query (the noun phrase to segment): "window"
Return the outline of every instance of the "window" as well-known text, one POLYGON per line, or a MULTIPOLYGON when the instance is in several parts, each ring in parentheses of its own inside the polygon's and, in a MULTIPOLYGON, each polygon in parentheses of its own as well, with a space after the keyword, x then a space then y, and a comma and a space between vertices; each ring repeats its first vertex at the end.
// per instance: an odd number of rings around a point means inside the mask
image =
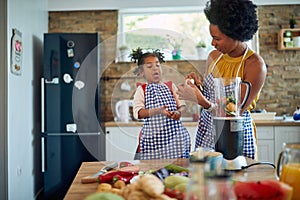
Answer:
POLYGON ((183 59, 197 59, 196 44, 200 41, 205 41, 207 48, 207 52, 212 48, 210 44, 211 38, 208 28, 209 24, 203 12, 203 8, 196 8, 188 9, 172 11, 145 11, 141 12, 125 10, 119 12, 119 22, 118 47, 126 45, 130 49, 135 49, 139 47, 143 49, 161 49, 165 54, 165 60, 172 60, 172 55, 171 53, 174 48, 179 47, 182 51, 182 55, 183 59))
MULTIPOLYGON (((201 41, 205 42, 206 46, 205 51, 206 55, 214 48, 211 45, 211 37, 209 33, 209 23, 205 16, 203 8, 197 7, 199 8, 187 8, 172 10, 161 9, 159 10, 149 9, 129 10, 119 10, 119 22, 118 47, 127 46, 129 50, 134 49, 139 47, 143 49, 160 49, 164 54, 166 60, 172 60, 172 50, 178 45, 182 51, 182 59, 198 59, 199 57, 196 48, 196 44, 201 41)), ((255 34, 253 40, 247 42, 250 48, 258 52, 258 34, 255 34)), ((123 57, 124 61, 129 61, 128 56, 130 52, 128 50, 126 54, 118 52, 119 57, 123 57)))

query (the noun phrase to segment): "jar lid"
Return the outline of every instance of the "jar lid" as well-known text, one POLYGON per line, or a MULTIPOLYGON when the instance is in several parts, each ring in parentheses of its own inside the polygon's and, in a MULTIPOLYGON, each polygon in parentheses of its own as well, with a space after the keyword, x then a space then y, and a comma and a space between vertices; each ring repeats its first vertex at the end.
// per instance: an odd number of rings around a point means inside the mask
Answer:
POLYGON ((289 37, 292 36, 292 32, 291 31, 287 31, 286 30, 285 35, 289 37))
POLYGON ((207 157, 199 158, 198 158, 194 156, 190 156, 189 158, 189 162, 192 163, 206 163, 207 159, 207 157))

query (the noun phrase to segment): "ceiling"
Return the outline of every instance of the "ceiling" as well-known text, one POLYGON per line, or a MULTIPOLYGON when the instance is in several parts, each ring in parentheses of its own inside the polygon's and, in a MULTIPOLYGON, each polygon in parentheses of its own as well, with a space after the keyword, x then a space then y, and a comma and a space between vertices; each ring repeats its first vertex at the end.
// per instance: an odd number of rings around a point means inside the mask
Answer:
MULTIPOLYGON (((200 7, 204 6, 207 0, 176 0, 178 1, 170 0, 112 0, 55 0, 48 0, 48 11, 81 10, 104 10, 137 9, 150 9, 148 8, 163 10, 167 10, 185 7, 200 7)), ((300 4, 300 0, 253 0, 254 3, 258 5, 278 5, 282 4, 286 5, 291 4, 300 4)))

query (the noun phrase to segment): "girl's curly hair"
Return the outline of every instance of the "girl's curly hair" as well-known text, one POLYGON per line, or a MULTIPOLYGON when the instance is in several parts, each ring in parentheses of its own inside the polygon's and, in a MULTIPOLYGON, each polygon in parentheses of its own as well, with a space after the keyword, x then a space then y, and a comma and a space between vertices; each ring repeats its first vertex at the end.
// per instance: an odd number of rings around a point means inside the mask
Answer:
POLYGON ((249 0, 210 0, 206 5, 204 12, 207 18, 211 24, 217 25, 221 32, 233 39, 244 42, 251 39, 258 29, 258 21, 256 11, 257 6, 253 2, 249 0))
POLYGON ((141 70, 143 69, 143 66, 145 58, 152 56, 153 56, 157 57, 160 63, 165 62, 164 59, 165 58, 162 52, 158 49, 150 51, 143 53, 143 50, 139 47, 135 50, 133 49, 130 55, 131 59, 132 62, 133 60, 135 64, 136 62, 138 67, 137 67, 134 72, 137 75, 139 75, 141 70))

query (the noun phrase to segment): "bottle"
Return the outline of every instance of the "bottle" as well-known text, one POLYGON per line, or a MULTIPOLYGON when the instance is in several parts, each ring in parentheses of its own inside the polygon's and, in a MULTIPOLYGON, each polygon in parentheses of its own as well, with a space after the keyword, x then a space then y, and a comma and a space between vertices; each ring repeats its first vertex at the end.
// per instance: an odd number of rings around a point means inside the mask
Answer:
POLYGON ((293 114, 293 119, 296 120, 300 120, 300 108, 298 105, 294 113, 293 114))
POLYGON ((204 158, 200 158, 202 159, 190 159, 191 172, 190 173, 190 180, 187 187, 186 193, 185 200, 203 200, 207 199, 205 195, 206 195, 205 190, 206 190, 205 185, 205 179, 204 170, 206 162, 206 159, 204 158))

